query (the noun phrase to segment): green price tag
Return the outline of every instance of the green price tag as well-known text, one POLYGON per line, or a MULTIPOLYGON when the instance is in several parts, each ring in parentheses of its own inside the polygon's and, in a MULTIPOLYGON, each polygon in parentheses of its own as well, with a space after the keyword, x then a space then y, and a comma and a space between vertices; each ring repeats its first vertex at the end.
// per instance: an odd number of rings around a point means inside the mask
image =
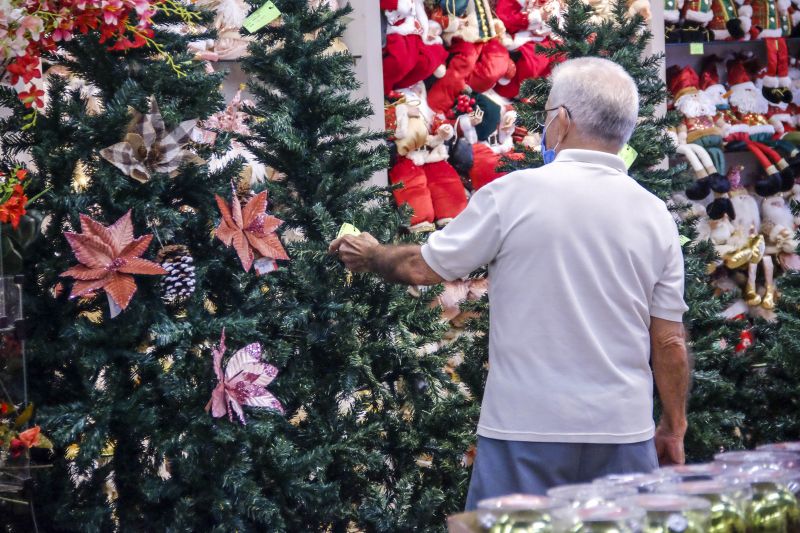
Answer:
POLYGON ((350 235, 357 236, 361 233, 356 227, 348 223, 344 223, 340 228, 336 238, 340 238, 346 235, 350 235))
POLYGON ((704 44, 699 42, 692 42, 694 43, 690 43, 690 55, 704 55, 704 44))
POLYGON ((278 18, 281 14, 278 9, 271 0, 269 0, 245 19, 243 26, 249 33, 253 33, 278 18))
POLYGON ((623 161, 627 169, 629 169, 637 158, 639 153, 629 145, 625 144, 618 154, 618 155, 623 161))
POLYGON ((681 246, 683 246, 687 243, 691 240, 687 237, 683 235, 680 235, 679 238, 679 242, 681 246))

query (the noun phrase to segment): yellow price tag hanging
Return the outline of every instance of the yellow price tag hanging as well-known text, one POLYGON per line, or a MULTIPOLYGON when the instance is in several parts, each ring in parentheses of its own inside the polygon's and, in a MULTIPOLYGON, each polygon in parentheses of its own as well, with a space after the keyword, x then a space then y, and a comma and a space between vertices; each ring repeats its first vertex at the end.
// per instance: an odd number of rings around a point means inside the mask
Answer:
POLYGON ((349 235, 357 236, 361 234, 360 230, 359 230, 353 225, 348 223, 344 223, 340 228, 337 234, 337 238, 340 238, 344 236, 349 235))
POLYGON ((250 33, 253 33, 265 26, 279 17, 282 14, 272 1, 269 0, 246 18, 243 23, 243 27, 250 33))
POLYGON ((704 55, 704 44, 701 42, 692 42, 694 43, 690 43, 690 55, 704 55))
POLYGON ((638 157, 638 152, 629 145, 625 144, 618 154, 618 155, 623 161, 627 169, 629 169, 638 157))

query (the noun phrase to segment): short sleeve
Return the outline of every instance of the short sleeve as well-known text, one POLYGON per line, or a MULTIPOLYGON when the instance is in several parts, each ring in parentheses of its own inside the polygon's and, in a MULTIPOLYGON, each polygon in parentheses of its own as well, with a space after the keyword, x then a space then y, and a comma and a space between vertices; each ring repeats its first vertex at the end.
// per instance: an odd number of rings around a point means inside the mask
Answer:
POLYGON ((684 299, 684 262, 677 228, 670 217, 669 223, 670 243, 667 249, 663 271, 654 288, 650 314, 654 317, 681 323, 683 315, 688 309, 684 299))
POLYGON ((501 232, 499 216, 495 200, 490 187, 484 187, 473 195, 466 208, 443 229, 432 234, 427 242, 422 248, 422 255, 428 266, 444 279, 450 281, 466 276, 477 268, 491 262, 499 251, 501 240, 501 232))

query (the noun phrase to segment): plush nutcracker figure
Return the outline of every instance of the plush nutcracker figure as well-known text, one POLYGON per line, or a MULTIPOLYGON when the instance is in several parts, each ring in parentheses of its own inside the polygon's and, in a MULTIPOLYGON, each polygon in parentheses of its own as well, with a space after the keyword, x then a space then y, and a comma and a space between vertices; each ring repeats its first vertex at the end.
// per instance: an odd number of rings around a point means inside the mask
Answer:
POLYGON ((752 7, 748 5, 737 6, 736 0, 712 0, 711 5, 713 16, 708 27, 712 33, 714 40, 740 40, 749 35, 751 24, 752 7))
POLYGON ((681 40, 685 42, 707 42, 712 39, 712 35, 708 27, 714 15, 712 9, 712 0, 685 0, 683 5, 682 16, 684 23, 681 32, 681 40))
POLYGON ((444 29, 444 38, 450 54, 447 71, 443 77, 435 82, 429 91, 428 102, 432 109, 438 113, 442 113, 449 109, 459 94, 465 91, 483 92, 492 88, 502 79, 508 79, 514 75, 514 64, 501 41, 506 31, 502 21, 493 17, 488 0, 441 0, 441 7, 437 12, 437 18, 444 29))
MULTIPOLYGON (((380 5, 383 10, 387 21, 386 42, 383 51, 384 94, 392 98, 396 97, 395 89, 408 87, 433 75, 443 76, 446 68, 445 64, 448 54, 428 20, 422 0, 380 0, 380 5)), ((437 23, 434 27, 440 27, 437 23)))
POLYGON ((547 76, 557 59, 537 51, 537 46, 547 48, 552 46, 553 42, 550 37, 551 30, 547 22, 553 17, 560 20, 563 8, 562 4, 557 0, 497 0, 496 11, 498 18, 503 22, 510 37, 505 43, 515 61, 515 76, 507 83, 499 84, 495 89, 497 93, 507 98, 514 98, 518 95, 521 84, 527 79, 547 76))

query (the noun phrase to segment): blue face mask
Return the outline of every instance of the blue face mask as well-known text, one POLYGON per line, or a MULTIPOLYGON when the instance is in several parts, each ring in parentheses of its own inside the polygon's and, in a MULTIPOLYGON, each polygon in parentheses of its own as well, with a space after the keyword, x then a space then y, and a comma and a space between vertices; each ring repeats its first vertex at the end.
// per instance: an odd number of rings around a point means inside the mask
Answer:
POLYGON ((556 117, 554 117, 544 126, 541 138, 541 152, 544 164, 546 165, 551 163, 555 160, 556 156, 555 148, 556 148, 558 144, 552 149, 546 149, 546 131, 549 126, 556 117))

